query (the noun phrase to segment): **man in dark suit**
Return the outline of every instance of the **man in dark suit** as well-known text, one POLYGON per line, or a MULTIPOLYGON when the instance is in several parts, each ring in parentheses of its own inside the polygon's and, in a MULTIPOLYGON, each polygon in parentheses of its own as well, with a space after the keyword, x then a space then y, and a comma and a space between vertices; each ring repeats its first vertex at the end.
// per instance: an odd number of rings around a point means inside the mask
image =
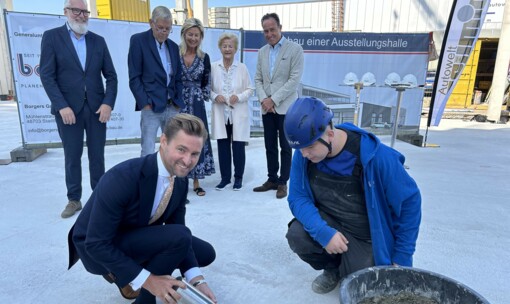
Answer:
POLYGON ((261 20, 263 31, 267 44, 260 49, 258 53, 257 68, 254 80, 256 88, 256 94, 261 104, 268 175, 268 180, 260 186, 253 188, 254 192, 263 192, 277 189, 276 198, 281 199, 287 196, 287 181, 289 180, 292 155, 292 150, 285 137, 283 125, 287 110, 298 97, 297 89, 303 72, 304 62, 303 50, 300 45, 285 38, 282 34, 280 20, 276 13, 270 13, 263 16, 261 20), (280 146, 280 162, 278 156, 278 141, 280 146))
POLYGON ((61 215, 65 219, 81 209, 82 179, 81 157, 83 152, 84 131, 85 131, 88 153, 91 189, 94 189, 105 170, 104 159, 104 150, 106 138, 106 124, 109 120, 115 101, 117 93, 117 75, 104 38, 88 30, 88 17, 90 13, 87 9, 87 4, 85 0, 67 0, 64 5, 64 13, 67 17, 67 22, 64 26, 46 31, 43 35, 41 46, 40 69, 40 79, 51 102, 51 112, 55 117, 65 156, 65 171, 68 203, 61 215), (106 91, 103 84, 102 74, 106 80, 106 91))
POLYGON ((153 10, 151 19, 149 20, 151 28, 147 31, 136 34, 131 37, 128 57, 129 85, 136 101, 135 111, 141 111, 141 157, 155 152, 155 144, 158 128, 163 129, 166 121, 177 114, 184 105, 182 95, 181 66, 179 56, 179 49, 176 43, 167 38, 172 30, 172 16, 168 8, 159 5, 153 10))
POLYGON ((200 119, 188 114, 179 114, 168 121, 161 136, 159 152, 120 163, 105 173, 69 233, 70 267, 80 258, 89 273, 110 277, 121 288, 129 284, 133 290, 143 287, 134 303, 155 303, 155 295, 165 303, 172 303, 180 298, 172 286, 184 287, 184 283, 171 277, 172 272, 178 268, 187 280, 215 302, 216 298, 205 282, 199 268, 211 264, 215 258, 214 248, 208 243, 192 235, 190 231, 185 225, 185 202, 188 190, 188 182, 187 175, 197 163, 204 143, 208 135, 204 125, 200 119))

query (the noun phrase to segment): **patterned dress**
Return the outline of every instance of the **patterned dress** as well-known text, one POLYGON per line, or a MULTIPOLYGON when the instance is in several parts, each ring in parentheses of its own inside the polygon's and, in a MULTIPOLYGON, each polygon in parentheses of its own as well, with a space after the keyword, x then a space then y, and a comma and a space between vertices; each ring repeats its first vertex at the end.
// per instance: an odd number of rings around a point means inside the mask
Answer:
MULTIPOLYGON (((183 97, 185 105, 181 112, 191 114, 201 118, 209 134, 206 109, 205 108, 205 102, 209 100, 210 92, 210 76, 211 66, 209 57, 206 53, 203 59, 196 56, 190 67, 187 67, 182 56, 180 58, 182 69, 183 93, 183 97)), ((195 179, 202 179, 206 176, 214 174, 215 172, 214 160, 209 137, 208 136, 201 153, 200 158, 195 168, 188 174, 188 178, 195 179)))

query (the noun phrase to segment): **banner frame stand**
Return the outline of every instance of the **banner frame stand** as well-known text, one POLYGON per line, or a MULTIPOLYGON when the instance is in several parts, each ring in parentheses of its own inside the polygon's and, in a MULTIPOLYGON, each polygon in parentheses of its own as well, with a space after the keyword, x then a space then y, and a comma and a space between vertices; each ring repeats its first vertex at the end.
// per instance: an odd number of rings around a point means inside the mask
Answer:
MULTIPOLYGON (((41 147, 31 148, 27 147, 22 129, 22 118, 19 109, 17 111, 19 118, 20 129, 22 142, 22 146, 15 149, 10 152, 11 162, 30 162, 34 160, 48 151, 45 147, 41 147)), ((4 18, 4 24, 6 31, 7 36, 10 32, 7 20, 7 16, 9 12, 6 8, 2 11, 4 18)), ((7 43, 9 48, 9 52, 11 61, 15 61, 12 56, 12 52, 11 39, 7 39, 7 43)), ((18 107, 19 107, 17 87, 18 86, 14 85, 14 95, 16 98, 14 99, 18 107)), ((14 73, 14 67, 11 69, 12 79, 16 79, 14 73)))

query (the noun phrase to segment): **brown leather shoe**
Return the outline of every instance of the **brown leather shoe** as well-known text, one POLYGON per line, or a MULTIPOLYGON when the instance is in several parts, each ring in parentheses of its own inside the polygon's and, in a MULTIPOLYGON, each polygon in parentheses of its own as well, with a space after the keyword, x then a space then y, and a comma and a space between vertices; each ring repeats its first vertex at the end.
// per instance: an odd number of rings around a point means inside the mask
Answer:
POLYGON ((124 298, 129 300, 136 299, 138 296, 140 292, 140 289, 136 290, 136 291, 132 289, 132 288, 129 284, 120 289, 119 287, 119 290, 121 294, 124 298))
POLYGON ((278 185, 277 187, 276 198, 279 199, 283 198, 287 196, 287 185, 278 185))
POLYGON ((271 190, 277 190, 278 186, 277 184, 269 181, 266 181, 263 185, 253 188, 253 191, 256 192, 265 192, 271 190))
POLYGON ((82 206, 81 201, 71 200, 69 200, 64 210, 61 214, 61 217, 64 218, 68 218, 74 215, 74 214, 82 209, 82 206))
MULTIPOLYGON (((121 294, 124 298, 129 300, 136 299, 140 293, 140 289, 136 290, 136 291, 132 289, 132 288, 129 284, 121 288, 117 286, 118 287, 121 294)), ((109 274, 103 275, 104 279, 108 281, 110 283, 114 283, 116 278, 115 277, 112 273, 107 273, 109 274)))

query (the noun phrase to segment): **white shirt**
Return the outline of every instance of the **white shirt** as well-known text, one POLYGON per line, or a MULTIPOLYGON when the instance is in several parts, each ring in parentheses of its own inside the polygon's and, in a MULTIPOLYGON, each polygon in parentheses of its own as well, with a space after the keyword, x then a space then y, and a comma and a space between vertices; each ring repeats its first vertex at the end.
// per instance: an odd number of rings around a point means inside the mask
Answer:
MULTIPOLYGON (((157 208, 166 189, 169 185, 169 179, 170 173, 166 169, 162 161, 160 153, 158 151, 157 155, 158 175, 158 179, 155 194, 154 201, 151 213, 151 217, 153 216, 157 208)), ((147 269, 142 269, 138 276, 130 283, 131 287, 135 290, 139 289, 145 282, 151 273, 147 269)), ((189 281, 197 276, 202 275, 201 271, 197 266, 186 271, 184 275, 187 281, 189 281)))
POLYGON ((227 102, 227 106, 224 107, 224 119, 227 124, 232 122, 232 112, 229 101, 231 96, 236 94, 235 93, 233 86, 234 75, 236 74, 235 71, 237 68, 237 62, 234 61, 231 65, 227 71, 222 61, 218 66, 220 67, 222 76, 223 81, 223 85, 221 89, 221 93, 225 98, 227 102))
POLYGON ((173 73, 171 64, 170 53, 165 42, 161 43, 155 39, 156 45, 161 61, 166 73, 167 77, 167 86, 170 82, 170 80, 173 73))

